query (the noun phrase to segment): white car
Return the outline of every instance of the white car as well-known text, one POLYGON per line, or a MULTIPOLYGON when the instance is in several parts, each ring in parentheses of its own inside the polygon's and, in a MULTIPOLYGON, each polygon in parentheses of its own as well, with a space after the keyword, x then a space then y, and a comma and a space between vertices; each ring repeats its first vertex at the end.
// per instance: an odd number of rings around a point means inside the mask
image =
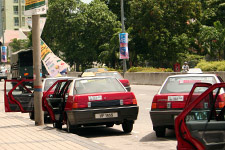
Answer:
POLYGON ((7 79, 7 74, 8 70, 3 66, 1 66, 0 70, 1 68, 0 73, 0 82, 3 78, 4 80, 7 79))

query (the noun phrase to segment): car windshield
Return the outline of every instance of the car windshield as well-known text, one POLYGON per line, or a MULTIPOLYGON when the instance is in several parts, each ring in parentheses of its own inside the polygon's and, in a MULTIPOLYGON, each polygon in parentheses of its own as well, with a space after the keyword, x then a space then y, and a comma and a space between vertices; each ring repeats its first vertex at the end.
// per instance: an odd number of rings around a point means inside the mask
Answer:
MULTIPOLYGON (((44 87, 44 91, 46 91, 58 80, 56 79, 46 79, 44 87)), ((54 91, 55 86, 53 89, 54 91)))
POLYGON ((122 80, 124 78, 117 72, 102 72, 100 73, 96 73, 96 76, 111 76, 117 78, 118 80, 122 80))
POLYGON ((76 94, 81 94, 94 93, 111 92, 124 92, 126 91, 123 87, 119 82, 119 81, 114 78, 94 78, 90 79, 86 79, 78 80, 75 82, 75 87, 74 89, 76 94))
POLYGON ((211 83, 212 84, 216 83, 215 77, 211 76, 188 76, 183 77, 172 77, 168 78, 167 82, 166 82, 161 91, 160 94, 167 93, 189 93, 194 83, 199 82, 211 83))

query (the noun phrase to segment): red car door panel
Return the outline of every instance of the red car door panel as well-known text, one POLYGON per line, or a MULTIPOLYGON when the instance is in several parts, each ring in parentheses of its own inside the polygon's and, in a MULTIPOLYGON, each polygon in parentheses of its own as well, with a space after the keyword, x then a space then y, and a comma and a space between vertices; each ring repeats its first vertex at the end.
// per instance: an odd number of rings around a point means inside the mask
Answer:
MULTIPOLYGON (((192 91, 197 87, 207 87, 208 89, 199 96, 193 101, 188 103, 184 110, 180 114, 175 121, 175 126, 176 136, 178 141, 177 150, 192 149, 204 150, 203 149, 209 150, 213 149, 224 150, 225 148, 225 121, 224 116, 225 112, 224 99, 224 93, 225 83, 218 83, 211 86, 206 84, 194 85, 192 91), (193 117, 187 117, 191 115, 193 117), (193 119, 186 119, 191 118, 193 119)), ((190 92, 190 96, 192 96, 193 92, 190 92)))
POLYGON ((4 98, 5 108, 5 112, 21 112, 26 113, 24 112, 29 112, 33 111, 34 106, 33 105, 33 93, 31 88, 27 88, 29 87, 24 83, 27 82, 33 82, 33 80, 29 80, 5 80, 4 89, 4 98))

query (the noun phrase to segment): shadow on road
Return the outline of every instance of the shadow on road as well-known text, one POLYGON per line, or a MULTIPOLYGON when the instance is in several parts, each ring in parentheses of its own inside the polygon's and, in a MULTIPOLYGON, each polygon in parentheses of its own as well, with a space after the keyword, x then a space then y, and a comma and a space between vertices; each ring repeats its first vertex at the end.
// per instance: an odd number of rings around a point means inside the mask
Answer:
POLYGON ((92 127, 87 127, 79 128, 79 130, 78 135, 81 136, 88 138, 100 137, 111 136, 116 136, 127 135, 131 135, 129 134, 124 133, 122 130, 120 130, 113 128, 108 128, 104 126, 94 126, 92 127))
POLYGON ((175 131, 173 130, 168 130, 167 128, 166 135, 166 136, 162 138, 157 138, 154 131, 148 134, 140 139, 140 142, 144 142, 157 141, 163 141, 176 140, 175 131))

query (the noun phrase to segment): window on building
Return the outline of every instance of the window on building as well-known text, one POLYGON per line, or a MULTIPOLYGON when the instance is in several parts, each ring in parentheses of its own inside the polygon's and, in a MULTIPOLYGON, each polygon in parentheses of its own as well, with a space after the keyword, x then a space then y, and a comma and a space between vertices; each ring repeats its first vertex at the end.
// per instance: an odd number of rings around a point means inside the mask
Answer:
POLYGON ((25 17, 22 17, 22 26, 25 26, 25 17))
POLYGON ((19 12, 18 6, 13 6, 14 15, 18 15, 18 10, 19 12))
POLYGON ((18 3, 18 0, 13 0, 14 3, 18 3))
POLYGON ((14 17, 14 26, 19 26, 19 18, 18 17, 14 17))

